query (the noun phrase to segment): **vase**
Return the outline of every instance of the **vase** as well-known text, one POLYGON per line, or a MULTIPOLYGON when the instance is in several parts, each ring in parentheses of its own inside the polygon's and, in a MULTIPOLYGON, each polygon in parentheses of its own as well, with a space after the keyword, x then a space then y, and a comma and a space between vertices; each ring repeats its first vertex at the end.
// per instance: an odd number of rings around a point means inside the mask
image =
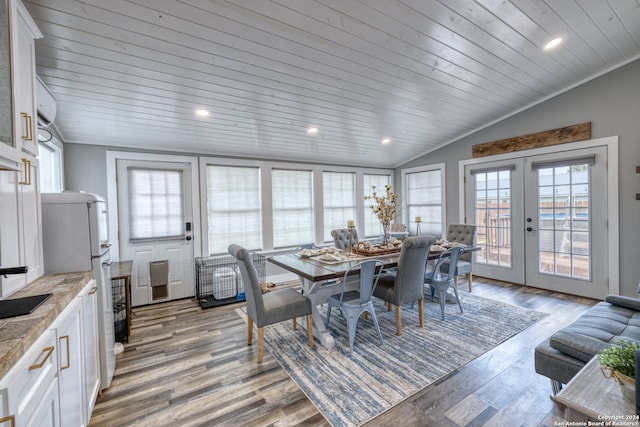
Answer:
POLYGON ((612 378, 619 384, 623 399, 631 403, 635 403, 635 379, 621 373, 617 371, 613 371, 606 367, 600 367, 605 377, 612 378))
POLYGON ((382 224, 383 228, 382 241, 382 245, 387 245, 388 241, 389 233, 390 229, 390 225, 388 224, 382 224))

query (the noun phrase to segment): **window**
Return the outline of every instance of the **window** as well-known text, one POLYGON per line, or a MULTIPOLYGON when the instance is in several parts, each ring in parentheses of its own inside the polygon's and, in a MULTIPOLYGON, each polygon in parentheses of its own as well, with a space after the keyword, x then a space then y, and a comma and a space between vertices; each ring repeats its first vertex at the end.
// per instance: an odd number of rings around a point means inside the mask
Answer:
MULTIPOLYGON (((370 207, 372 202, 371 200, 365 200, 364 205, 365 212, 364 213, 364 228, 365 238, 376 237, 382 235, 382 227, 380 221, 376 215, 375 215, 370 207)), ((364 193, 365 197, 372 195, 374 185, 378 194, 384 192, 385 186, 391 184, 391 179, 390 175, 381 175, 363 174, 364 193)))
POLYGON ((56 144, 40 142, 38 151, 39 159, 39 166, 40 188, 42 193, 59 192, 63 191, 62 180, 62 151, 56 144))
POLYGON ((441 236, 443 232, 444 211, 443 208, 444 191, 443 184, 443 169, 438 168, 434 169, 411 172, 405 173, 405 199, 406 213, 405 218, 407 218, 410 233, 417 233, 416 217, 421 217, 420 228, 421 234, 428 234, 437 236, 441 236))
POLYGON ((324 215, 324 241, 332 241, 331 230, 338 228, 346 228, 348 220, 355 220, 356 216, 355 183, 355 173, 333 172, 323 172, 323 193, 324 215))
POLYGON ((275 169, 272 172, 273 226, 273 244, 274 248, 297 246, 314 242, 313 183, 312 171, 275 169))
POLYGON ((136 241, 152 239, 183 238, 184 213, 183 192, 183 175, 181 171, 128 168, 129 224, 130 241, 136 241))
POLYGON ((214 254, 227 253, 228 245, 232 243, 240 244, 250 250, 256 250, 261 248, 260 171, 258 167, 215 166, 210 164, 207 168, 207 181, 209 245, 209 253, 214 254))

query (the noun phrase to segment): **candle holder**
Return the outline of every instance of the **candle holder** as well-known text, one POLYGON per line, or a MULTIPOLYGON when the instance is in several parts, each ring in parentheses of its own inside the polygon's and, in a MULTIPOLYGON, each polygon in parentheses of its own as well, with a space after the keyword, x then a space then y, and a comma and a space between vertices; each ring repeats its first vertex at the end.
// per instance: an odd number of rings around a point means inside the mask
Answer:
POLYGON ((353 256, 352 255, 352 231, 355 227, 355 225, 348 225, 349 231, 348 241, 349 247, 349 257, 353 256))
POLYGON ((420 227, 421 221, 420 219, 416 219, 415 224, 416 222, 416 235, 419 236, 421 235, 420 227))

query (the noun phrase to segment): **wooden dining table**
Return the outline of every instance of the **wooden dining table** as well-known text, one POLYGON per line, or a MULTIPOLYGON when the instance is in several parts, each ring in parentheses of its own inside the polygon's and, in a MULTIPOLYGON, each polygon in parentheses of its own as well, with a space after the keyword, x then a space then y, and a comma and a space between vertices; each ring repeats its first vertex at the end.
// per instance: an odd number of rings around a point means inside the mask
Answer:
MULTIPOLYGON (((268 258, 268 261, 288 271, 295 273, 301 279, 303 294, 312 301, 312 312, 314 335, 324 347, 330 348, 334 346, 335 342, 329 331, 325 328, 324 319, 320 313, 318 307, 327 301, 330 296, 340 292, 344 273, 354 265, 370 259, 377 259, 383 262, 386 270, 397 266, 400 252, 371 256, 356 255, 346 256, 344 261, 325 261, 317 257, 303 257, 296 253, 277 255, 268 258)), ((441 251, 431 251, 428 256, 428 260, 437 259, 440 255, 441 251)), ((348 289, 353 290, 358 288, 357 280, 347 282, 348 289)), ((475 251, 480 249, 476 247, 465 247, 465 251, 475 251)), ((352 273, 357 276, 357 269, 352 273)), ((305 322, 298 322, 304 327, 305 322)))

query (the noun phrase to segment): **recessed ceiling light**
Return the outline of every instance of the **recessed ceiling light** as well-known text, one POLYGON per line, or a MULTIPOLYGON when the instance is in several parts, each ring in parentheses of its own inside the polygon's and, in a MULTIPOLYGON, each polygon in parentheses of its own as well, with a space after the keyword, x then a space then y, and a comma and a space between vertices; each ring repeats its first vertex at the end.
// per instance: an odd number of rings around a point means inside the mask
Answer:
POLYGON ((545 50, 547 50, 551 49, 555 47, 561 43, 563 39, 561 37, 557 37, 548 42, 544 47, 545 50))
POLYGON ((382 140, 381 143, 386 145, 387 144, 391 143, 391 139, 390 138, 386 138, 382 140))
POLYGON ((317 133, 318 132, 318 128, 316 127, 310 127, 307 129, 307 133, 311 135, 313 135, 317 133))
POLYGON ((196 115, 203 117, 205 117, 209 116, 209 111, 208 111, 204 109, 199 109, 195 111, 196 115))

